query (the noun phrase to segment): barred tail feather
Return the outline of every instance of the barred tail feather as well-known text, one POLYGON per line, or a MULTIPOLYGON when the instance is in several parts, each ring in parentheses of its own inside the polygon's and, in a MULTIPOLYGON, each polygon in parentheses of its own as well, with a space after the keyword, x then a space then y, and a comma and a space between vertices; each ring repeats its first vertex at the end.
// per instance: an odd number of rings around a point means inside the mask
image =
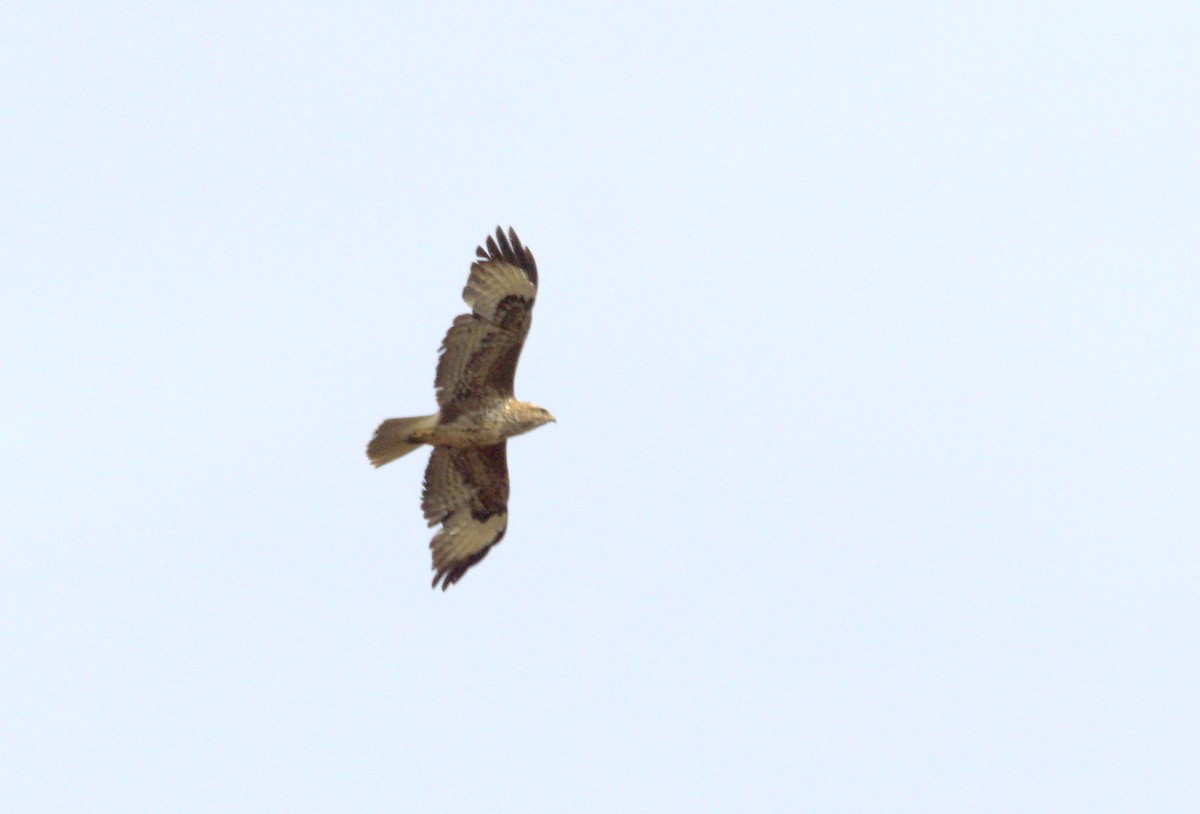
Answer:
POLYGON ((377 429, 367 448, 367 454, 373 466, 379 467, 391 462, 411 452, 424 444, 430 433, 438 424, 438 414, 426 416, 385 420, 377 429))

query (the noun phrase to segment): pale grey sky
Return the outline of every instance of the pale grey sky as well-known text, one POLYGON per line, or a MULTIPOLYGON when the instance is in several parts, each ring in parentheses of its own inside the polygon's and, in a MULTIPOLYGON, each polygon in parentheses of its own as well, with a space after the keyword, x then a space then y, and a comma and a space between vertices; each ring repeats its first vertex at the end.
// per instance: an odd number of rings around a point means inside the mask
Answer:
POLYGON ((1200 275, 1200 12, 1187 3, 1035 4, 158 4, 10 5, 0 36, 0 268, 0 448, 4 453, 0 611, 0 794, 8 811, 101 812, 1194 812, 1200 809, 1200 275), (514 226, 538 256, 543 285, 517 388, 560 421, 511 443, 512 513, 507 540, 448 593, 433 592, 419 495, 424 455, 373 471, 362 449, 380 418, 429 412, 437 346, 455 313, 474 247, 498 224, 514 226))

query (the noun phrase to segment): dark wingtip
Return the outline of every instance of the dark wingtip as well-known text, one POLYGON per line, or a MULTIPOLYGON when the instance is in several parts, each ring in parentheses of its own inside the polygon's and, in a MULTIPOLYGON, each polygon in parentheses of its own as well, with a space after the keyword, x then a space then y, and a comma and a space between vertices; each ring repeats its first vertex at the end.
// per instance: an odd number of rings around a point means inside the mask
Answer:
POLYGON ((465 573, 465 569, 460 570, 456 568, 449 568, 444 570, 440 570, 435 574, 430 588, 437 590, 439 582, 441 582, 441 591, 446 591, 448 587, 456 582, 465 573))
POLYGON ((503 531, 493 542, 485 548, 464 560, 445 564, 439 568, 436 564, 433 566, 436 571, 431 587, 436 589, 440 580, 443 591, 458 581, 475 565, 485 558, 489 552, 505 536, 503 531))
POLYGON ((531 281, 537 286, 538 281, 536 261, 531 250, 521 242, 514 229, 510 226, 506 235, 501 227, 497 225, 494 236, 490 234, 485 241, 486 249, 482 246, 477 247, 476 252, 477 257, 483 260, 502 260, 514 265, 526 271, 531 281))
POLYGON ((515 258, 516 256, 507 238, 502 231, 501 227, 497 226, 496 231, 496 238, 502 254, 506 258, 515 258))
POLYGON ((461 573, 456 574, 454 567, 435 568, 436 572, 431 585, 432 589, 437 589, 440 581, 442 591, 444 591, 457 580, 461 573))

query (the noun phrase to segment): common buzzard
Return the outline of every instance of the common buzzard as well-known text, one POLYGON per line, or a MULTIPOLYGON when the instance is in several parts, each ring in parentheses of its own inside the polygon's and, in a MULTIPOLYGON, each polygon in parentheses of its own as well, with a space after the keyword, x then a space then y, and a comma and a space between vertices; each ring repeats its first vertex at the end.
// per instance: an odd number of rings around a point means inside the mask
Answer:
POLYGON ((509 482, 506 460, 506 439, 556 420, 546 409, 514 398, 514 372, 529 328, 539 280, 533 255, 510 227, 507 238, 498 226, 494 238, 488 236, 485 249, 479 246, 462 296, 473 312, 456 317, 441 346, 435 381, 439 412, 428 416, 385 420, 378 428, 366 451, 373 466, 380 467, 426 444, 434 447, 424 476, 422 509, 430 527, 441 524, 431 543, 434 573, 433 588, 441 582, 443 590, 454 583, 501 541, 506 531, 509 482))

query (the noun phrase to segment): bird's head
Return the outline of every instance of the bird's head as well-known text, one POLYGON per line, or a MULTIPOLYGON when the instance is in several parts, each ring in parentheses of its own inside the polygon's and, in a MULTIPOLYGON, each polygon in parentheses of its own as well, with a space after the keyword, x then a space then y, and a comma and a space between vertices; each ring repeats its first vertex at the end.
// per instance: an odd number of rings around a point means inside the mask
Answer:
POLYGON ((549 423, 556 422, 555 417, 546 409, 530 403, 520 403, 518 423, 520 427, 519 433, 525 433, 549 423))
POLYGON ((556 418, 545 408, 535 406, 532 417, 535 422, 534 426, 541 426, 550 423, 556 423, 556 418))

